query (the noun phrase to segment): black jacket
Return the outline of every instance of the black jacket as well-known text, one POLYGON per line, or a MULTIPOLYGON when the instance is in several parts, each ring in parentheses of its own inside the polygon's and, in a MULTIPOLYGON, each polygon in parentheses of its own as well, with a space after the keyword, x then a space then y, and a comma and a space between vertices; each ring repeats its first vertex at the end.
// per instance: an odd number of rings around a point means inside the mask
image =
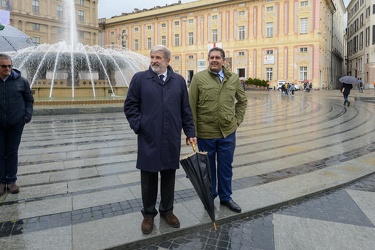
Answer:
POLYGON ((0 77, 0 127, 6 127, 21 123, 22 122, 27 123, 31 121, 33 110, 33 105, 34 101, 30 87, 29 83, 26 79, 22 77, 20 71, 13 69, 10 74, 8 78, 4 82, 0 77))
POLYGON ((343 95, 349 95, 350 93, 351 88, 352 90, 353 85, 351 84, 347 84, 343 83, 341 89, 341 93, 342 91, 343 95))

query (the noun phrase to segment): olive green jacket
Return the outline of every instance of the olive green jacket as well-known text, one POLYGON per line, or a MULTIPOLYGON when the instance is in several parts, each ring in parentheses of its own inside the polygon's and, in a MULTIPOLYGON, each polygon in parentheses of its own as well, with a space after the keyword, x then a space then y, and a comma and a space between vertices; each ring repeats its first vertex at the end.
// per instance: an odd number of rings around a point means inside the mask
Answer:
POLYGON ((224 138, 233 133, 242 122, 244 118, 245 112, 247 105, 247 99, 243 88, 240 83, 238 75, 223 68, 224 74, 225 76, 221 84, 219 77, 208 69, 197 73, 193 77, 189 89, 189 99, 195 125, 197 137, 203 139, 224 138))

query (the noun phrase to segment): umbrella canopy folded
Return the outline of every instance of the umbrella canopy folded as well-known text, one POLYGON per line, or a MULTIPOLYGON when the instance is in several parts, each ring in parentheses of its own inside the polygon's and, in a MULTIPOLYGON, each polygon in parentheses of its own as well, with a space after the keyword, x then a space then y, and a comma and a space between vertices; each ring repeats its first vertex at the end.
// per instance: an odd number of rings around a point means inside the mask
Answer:
POLYGON ((212 188, 210 170, 207 152, 196 152, 194 143, 193 145, 194 153, 180 160, 180 162, 188 177, 197 193, 205 208, 209 216, 214 223, 214 230, 216 231, 215 215, 214 208, 214 200, 212 194, 212 188))
POLYGON ((32 46, 36 46, 36 45, 32 40, 31 38, 21 31, 9 25, 4 25, 3 23, 4 29, 0 31, 0 52, 6 52, 17 51, 24 48, 32 46))
POLYGON ((358 79, 353 76, 344 76, 339 79, 339 80, 341 83, 352 84, 357 84, 359 82, 358 79))

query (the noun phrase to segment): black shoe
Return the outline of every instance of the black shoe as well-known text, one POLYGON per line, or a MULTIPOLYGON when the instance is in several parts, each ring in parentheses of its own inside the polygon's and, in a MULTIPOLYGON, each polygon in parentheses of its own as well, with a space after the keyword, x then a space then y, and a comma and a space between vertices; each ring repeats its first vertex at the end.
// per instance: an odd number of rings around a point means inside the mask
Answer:
POLYGON ((241 207, 236 203, 232 200, 228 200, 230 201, 225 201, 227 202, 220 201, 220 204, 225 206, 229 208, 230 210, 234 212, 241 213, 241 207))
POLYGON ((348 102, 347 105, 350 106, 350 102, 348 102))

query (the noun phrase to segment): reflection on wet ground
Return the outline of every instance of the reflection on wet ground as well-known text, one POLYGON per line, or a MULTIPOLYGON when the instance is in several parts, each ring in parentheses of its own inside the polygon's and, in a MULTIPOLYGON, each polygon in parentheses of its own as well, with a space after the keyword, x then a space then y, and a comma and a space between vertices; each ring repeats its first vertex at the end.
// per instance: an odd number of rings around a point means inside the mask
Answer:
MULTIPOLYGON (((19 168, 18 183, 21 187, 21 192, 17 195, 6 194, 0 197, 0 243, 14 236, 30 234, 58 228, 73 228, 77 225, 84 227, 92 222, 103 223, 110 218, 127 216, 140 217, 141 204, 139 174, 135 168, 136 152, 136 138, 129 126, 122 112, 88 113, 92 107, 87 107, 87 114, 69 114, 69 110, 60 109, 67 115, 34 116, 32 123, 26 126, 19 153, 19 168)), ((247 112, 244 123, 238 128, 233 185, 234 195, 243 190, 294 178, 301 178, 301 186, 306 180, 302 177, 308 173, 316 173, 320 170, 343 167, 349 168, 352 164, 374 165, 375 135, 374 103, 357 101, 349 107, 344 106, 341 94, 337 91, 296 92, 295 96, 283 96, 277 91, 254 92, 246 91, 249 99, 247 112)), ((181 243, 164 242, 153 246, 169 248, 176 245, 188 247, 187 242, 195 242, 197 249, 213 245, 227 249, 236 249, 236 242, 241 245, 247 243, 241 232, 254 234, 250 245, 264 249, 274 249, 272 218, 274 213, 284 213, 292 208, 281 207, 271 211, 267 210, 246 219, 223 225, 220 229, 218 239, 208 230, 174 240, 181 243), (202 237, 213 244, 204 245, 198 237, 202 237), (233 234, 241 238, 233 239, 233 234)), ((184 172, 181 168, 177 173, 175 204, 183 206, 198 199, 184 172)), ((351 98, 357 96, 372 97, 373 91, 366 91, 362 94, 352 93, 351 98)), ((192 149, 183 145, 181 155, 188 155, 192 149)), ((139 239, 138 246, 142 246, 142 236, 139 229, 136 235, 139 239)), ((344 182, 337 181, 337 186, 356 179, 358 175, 344 182)), ((336 192, 327 191, 322 197, 328 197, 336 192)), ((109 241, 103 248, 116 246, 109 241)), ((321 197, 308 197, 307 202, 321 197)), ((80 236, 72 233, 74 249, 74 238, 80 236)), ((121 106, 117 106, 112 109, 118 111, 121 106)), ((159 236, 163 236, 161 224, 159 236)), ((128 243, 119 241, 123 246, 128 243)), ((81 113, 85 112, 85 108, 81 108, 81 113)), ((331 178, 340 178, 336 176, 327 176, 331 178)), ((310 195, 304 192, 301 196, 310 195)), ((154 241, 159 242, 156 236, 154 241)))

